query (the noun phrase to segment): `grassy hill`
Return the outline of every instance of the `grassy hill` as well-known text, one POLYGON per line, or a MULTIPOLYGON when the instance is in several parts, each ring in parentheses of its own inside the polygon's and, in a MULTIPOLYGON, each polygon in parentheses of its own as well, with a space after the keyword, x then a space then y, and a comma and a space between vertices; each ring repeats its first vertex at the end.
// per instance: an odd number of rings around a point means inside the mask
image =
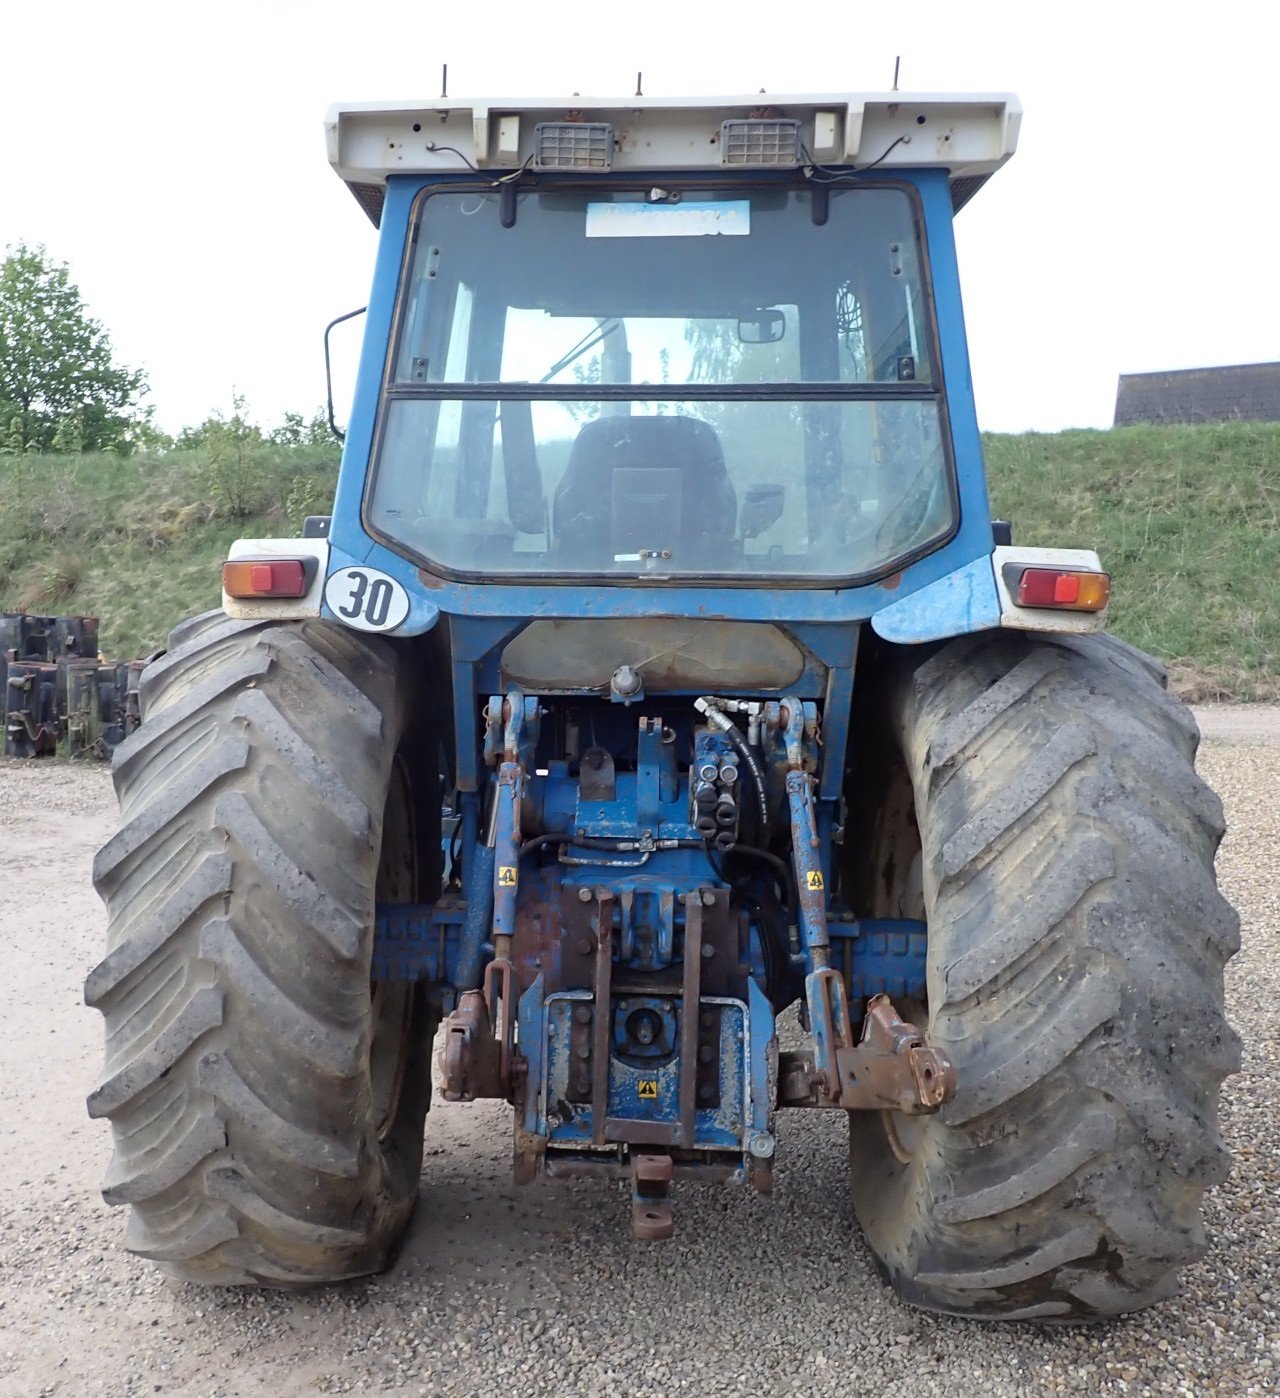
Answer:
POLYGON ((1280 424, 1233 423, 1186 427, 1142 427, 985 438, 995 512, 1013 522, 1015 543, 1095 548, 1114 579, 1109 629, 1170 663, 1175 684, 1188 699, 1280 699, 1280 424))
MULTIPOLYGON (((1013 521, 1015 543, 1095 547, 1114 576, 1112 629, 1171 663, 1182 691, 1198 698, 1280 699, 1280 425, 1238 423, 1198 427, 1117 429, 985 438, 995 511, 1013 521)), ((103 652, 114 657, 141 656, 162 645, 168 628, 184 616, 218 603, 218 565, 233 537, 295 533, 304 514, 329 509, 338 454, 328 447, 256 447, 240 450, 169 452, 162 456, 0 456, 0 609, 100 615, 103 652)))
POLYGON ((331 505, 338 458, 336 448, 258 446, 241 451, 173 451, 160 455, 0 456, 0 610, 56 614, 97 614, 101 619, 100 646, 111 658, 141 657, 162 646, 171 626, 184 617, 220 604, 220 566, 232 538, 295 535, 307 513, 326 513, 331 505))

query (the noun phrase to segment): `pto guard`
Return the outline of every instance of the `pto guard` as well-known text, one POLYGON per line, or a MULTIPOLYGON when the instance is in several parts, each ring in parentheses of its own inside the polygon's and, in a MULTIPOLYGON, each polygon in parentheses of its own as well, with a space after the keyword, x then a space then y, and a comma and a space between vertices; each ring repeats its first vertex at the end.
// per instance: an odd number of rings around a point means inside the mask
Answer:
POLYGON ((238 539, 231 544, 227 557, 229 562, 259 559, 315 559, 318 563, 306 594, 299 598, 234 599, 223 590, 222 607, 228 617, 246 620, 304 619, 320 617, 329 559, 330 547, 327 540, 318 538, 271 539, 238 539))
POLYGON ((871 619, 871 627, 882 639, 899 644, 919 644, 975 632, 1003 628, 1064 634, 1087 634, 1105 628, 1107 610, 1088 612, 1019 606, 1013 601, 1002 575, 1007 564, 1101 571, 1099 556, 1091 550, 997 545, 991 555, 976 560, 878 611, 871 619))

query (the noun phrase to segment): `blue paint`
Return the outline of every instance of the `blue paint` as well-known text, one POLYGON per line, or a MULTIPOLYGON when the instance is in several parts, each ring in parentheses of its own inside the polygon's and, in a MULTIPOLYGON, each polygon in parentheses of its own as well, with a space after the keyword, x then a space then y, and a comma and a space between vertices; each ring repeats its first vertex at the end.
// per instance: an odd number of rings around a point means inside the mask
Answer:
POLYGON ((520 810, 526 782, 523 769, 517 762, 503 762, 499 769, 493 819, 494 830, 493 847, 492 939, 497 947, 500 938, 512 938, 516 929, 516 908, 519 885, 520 843, 520 810))
POLYGON ((545 1135, 545 1128, 543 1058, 546 1045, 546 1029, 544 1013, 544 977, 539 975, 520 999, 517 1008, 517 1049, 527 1064, 524 1129, 533 1135, 545 1135))
POLYGON ((851 922, 832 922, 828 933, 838 944, 832 949, 836 968, 841 969, 852 1000, 868 999, 875 994, 886 993, 895 999, 906 998, 924 1001, 927 994, 927 931, 925 923, 913 920, 861 919, 851 922))
POLYGON ((460 959, 465 911, 454 904, 447 905, 379 904, 376 911, 371 979, 395 981, 423 980, 436 986, 462 989, 460 959))
POLYGON ((459 989, 471 989, 480 986, 486 949, 489 945, 493 915, 493 890, 495 862, 493 849, 478 841, 470 851, 469 861, 464 849, 464 867, 470 870, 466 883, 467 905, 453 984, 459 989))
POLYGON ((872 627, 883 639, 902 644, 916 644, 998 627, 1000 623, 1001 607, 990 557, 983 557, 972 561, 876 613, 871 620, 872 627))
POLYGON ((773 1096, 771 1067, 776 1061, 776 1023, 773 1008, 754 975, 749 984, 749 1032, 747 1039, 749 1058, 748 1066, 751 1092, 749 1120, 752 1132, 767 1132, 770 1128, 773 1111, 773 1096))

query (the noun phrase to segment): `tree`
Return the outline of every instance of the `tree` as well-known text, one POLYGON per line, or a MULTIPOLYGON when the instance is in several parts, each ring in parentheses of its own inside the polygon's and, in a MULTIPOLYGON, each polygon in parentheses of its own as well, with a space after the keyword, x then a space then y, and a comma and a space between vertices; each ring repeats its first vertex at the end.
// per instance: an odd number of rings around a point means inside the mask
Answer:
POLYGON ((326 415, 322 409, 317 408, 309 420, 295 412, 285 412, 282 424, 269 432, 266 439, 271 445, 289 447, 331 447, 335 440, 328 424, 326 415))
POLYGON ((81 450, 131 450, 140 431, 145 435, 149 418, 137 406, 147 387, 145 372, 117 365, 106 330, 88 315, 79 290, 71 281, 67 265, 54 263, 43 246, 31 247, 21 243, 7 252, 0 266, 0 420, 9 425, 8 436, 28 450, 49 450, 61 431, 62 443, 78 442, 81 450))

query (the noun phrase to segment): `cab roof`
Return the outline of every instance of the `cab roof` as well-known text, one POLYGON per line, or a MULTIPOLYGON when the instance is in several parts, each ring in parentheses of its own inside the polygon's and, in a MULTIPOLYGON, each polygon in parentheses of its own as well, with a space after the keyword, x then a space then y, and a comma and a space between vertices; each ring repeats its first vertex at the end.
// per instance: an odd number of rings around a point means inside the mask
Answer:
POLYGON ((961 208, 1016 149, 1022 110, 1014 95, 893 92, 652 98, 464 99, 336 104, 325 121, 328 160, 376 226, 380 222, 387 178, 395 174, 504 173, 525 169, 599 177, 623 174, 831 167, 846 169, 942 168, 948 171, 954 209, 961 208))

